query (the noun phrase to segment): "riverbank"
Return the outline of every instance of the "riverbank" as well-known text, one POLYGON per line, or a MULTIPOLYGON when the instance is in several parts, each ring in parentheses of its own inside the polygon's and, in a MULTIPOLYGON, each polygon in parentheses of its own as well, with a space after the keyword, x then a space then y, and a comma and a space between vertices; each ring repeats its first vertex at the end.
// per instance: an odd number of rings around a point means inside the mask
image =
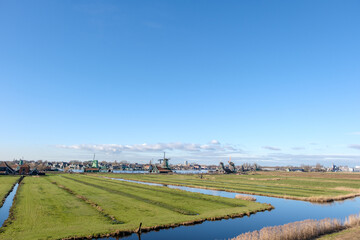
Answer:
POLYGON ((244 233, 230 240, 266 240, 273 239, 290 240, 313 239, 320 236, 322 237, 316 239, 328 240, 333 239, 359 239, 355 234, 359 232, 357 227, 360 225, 360 215, 351 215, 342 222, 337 219, 329 219, 316 220, 310 219, 302 221, 290 223, 283 225, 262 228, 261 230, 250 232, 244 233))
POLYGON ((19 182, 20 177, 18 176, 0 176, 0 182, 1 180, 0 189, 0 200, 1 198, 0 204, 0 208, 2 207, 4 203, 6 198, 11 192, 16 184, 17 183, 19 182))
POLYGON ((294 174, 275 172, 270 173, 266 172, 257 172, 247 175, 202 175, 201 179, 198 175, 179 175, 175 174, 171 175, 145 174, 97 174, 93 176, 102 176, 122 178, 132 180, 164 184, 169 184, 179 186, 184 186, 224 191, 239 193, 273 197, 296 200, 306 201, 318 203, 325 203, 344 200, 360 196, 360 174, 343 174, 339 173, 342 177, 337 177, 336 173, 298 173, 294 174))
POLYGON ((348 240, 359 239, 360 233, 360 221, 357 221, 353 220, 352 224, 347 227, 343 230, 333 233, 322 236, 316 239, 319 240, 348 240))
POLYGON ((248 216, 257 212, 273 209, 270 205, 236 199, 231 199, 188 192, 162 187, 143 186, 137 184, 81 175, 64 174, 64 175, 37 177, 27 177, 23 180, 22 185, 18 190, 15 203, 12 208, 12 217, 7 223, 0 234, 0 239, 79 239, 97 237, 122 236, 130 234, 138 230, 140 222, 142 223, 142 232, 195 224, 210 221, 248 216))

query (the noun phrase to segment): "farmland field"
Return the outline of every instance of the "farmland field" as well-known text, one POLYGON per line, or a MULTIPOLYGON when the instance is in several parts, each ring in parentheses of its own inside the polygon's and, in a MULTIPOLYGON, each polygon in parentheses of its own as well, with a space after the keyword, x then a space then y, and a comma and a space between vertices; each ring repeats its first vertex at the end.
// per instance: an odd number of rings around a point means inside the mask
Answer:
POLYGON ((158 183, 204 188, 252 194, 301 200, 318 202, 322 202, 345 199, 351 197, 360 196, 360 174, 326 173, 291 173, 269 172, 258 172, 254 174, 244 175, 203 175, 201 179, 199 175, 182 175, 178 174, 166 176, 162 175, 144 174, 103 174, 103 176, 115 177, 133 180, 158 183))
POLYGON ((1 208, 2 202, 4 199, 4 198, 11 189, 12 187, 19 178, 18 176, 0 176, 0 206, 1 208))
POLYGON ((207 219, 217 219, 228 216, 238 216, 252 212, 268 209, 269 205, 248 201, 210 196, 162 187, 146 186, 140 184, 116 181, 95 176, 61 174, 52 176, 36 177, 25 177, 18 191, 13 207, 11 216, 5 226, 0 231, 0 239, 54 239, 70 237, 93 236, 105 236, 109 233, 123 232, 128 231, 133 232, 141 222, 144 229, 156 227, 176 226, 178 224, 198 222, 207 219))

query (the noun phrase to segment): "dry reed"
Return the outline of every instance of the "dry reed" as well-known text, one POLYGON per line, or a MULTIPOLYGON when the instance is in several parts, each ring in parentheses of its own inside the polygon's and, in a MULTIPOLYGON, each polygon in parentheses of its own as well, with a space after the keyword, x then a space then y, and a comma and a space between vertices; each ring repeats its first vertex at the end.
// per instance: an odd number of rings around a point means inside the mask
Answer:
POLYGON ((247 196, 238 194, 238 195, 235 196, 236 199, 239 199, 249 201, 256 201, 256 198, 251 196, 247 196))
POLYGON ((329 233, 337 231, 344 229, 344 227, 339 220, 335 219, 311 220, 310 219, 302 221, 290 223, 283 225, 271 227, 265 227, 258 231, 248 232, 240 235, 232 240, 302 240, 311 239, 318 236, 329 233))
POLYGON ((348 216, 344 222, 344 226, 348 228, 351 227, 355 227, 360 226, 360 214, 356 214, 354 215, 350 215, 349 218, 348 216))
POLYGON ((302 221, 290 223, 284 225, 269 227, 265 227, 258 231, 249 232, 239 235, 231 240, 302 240, 311 239, 322 235, 331 233, 348 228, 360 226, 360 214, 355 215, 351 215, 345 219, 343 223, 336 219, 329 219, 329 218, 321 220, 310 220, 310 219, 302 221))

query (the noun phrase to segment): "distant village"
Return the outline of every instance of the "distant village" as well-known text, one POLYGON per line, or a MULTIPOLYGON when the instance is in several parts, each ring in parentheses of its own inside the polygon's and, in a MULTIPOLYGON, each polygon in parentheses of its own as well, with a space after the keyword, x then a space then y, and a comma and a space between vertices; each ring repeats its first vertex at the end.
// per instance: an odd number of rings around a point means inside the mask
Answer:
POLYGON ((208 173, 229 174, 233 173, 242 174, 251 171, 276 171, 299 172, 360 172, 360 166, 353 167, 343 166, 338 166, 333 164, 329 167, 325 167, 319 164, 313 166, 307 165, 303 165, 299 167, 289 166, 260 166, 256 164, 245 163, 237 166, 229 160, 227 164, 220 162, 219 165, 206 165, 186 162, 179 164, 169 164, 169 159, 164 156, 164 157, 156 162, 151 161, 147 164, 136 163, 132 163, 125 161, 115 162, 101 161, 95 160, 95 155, 93 160, 83 161, 74 160, 67 162, 54 162, 39 160, 25 160, 21 159, 12 161, 0 162, 0 174, 39 175, 43 175, 47 172, 110 172, 119 173, 123 172, 164 173, 184 173, 188 172, 193 173, 208 173))

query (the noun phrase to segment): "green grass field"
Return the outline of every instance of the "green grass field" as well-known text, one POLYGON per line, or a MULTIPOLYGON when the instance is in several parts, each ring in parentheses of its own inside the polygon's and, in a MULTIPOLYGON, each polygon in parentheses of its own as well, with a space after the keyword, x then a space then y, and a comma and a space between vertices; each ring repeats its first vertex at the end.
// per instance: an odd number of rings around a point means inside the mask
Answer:
POLYGON ((96 236, 118 231, 135 230, 142 221, 143 227, 166 226, 199 220, 223 217, 229 215, 239 215, 266 209, 268 205, 247 201, 210 196, 162 187, 145 186, 140 184, 124 182, 91 176, 64 174, 51 176, 37 177, 25 177, 18 191, 13 209, 13 215, 6 227, 1 228, 0 239, 55 239, 76 236, 96 236), (109 216, 114 217, 117 221, 113 222, 109 216))
POLYGON ((350 195, 355 195, 360 193, 360 174, 323 173, 285 173, 273 172, 269 173, 257 172, 259 173, 248 175, 204 175, 201 179, 199 175, 167 175, 145 174, 101 174, 104 176, 115 177, 134 180, 167 184, 197 187, 244 193, 254 194, 278 197, 287 197, 301 200, 316 201, 320 199, 330 200, 339 197, 350 195))
POLYGON ((9 191, 15 183, 19 178, 19 176, 0 176, 0 208, 2 204, 2 202, 9 191))

